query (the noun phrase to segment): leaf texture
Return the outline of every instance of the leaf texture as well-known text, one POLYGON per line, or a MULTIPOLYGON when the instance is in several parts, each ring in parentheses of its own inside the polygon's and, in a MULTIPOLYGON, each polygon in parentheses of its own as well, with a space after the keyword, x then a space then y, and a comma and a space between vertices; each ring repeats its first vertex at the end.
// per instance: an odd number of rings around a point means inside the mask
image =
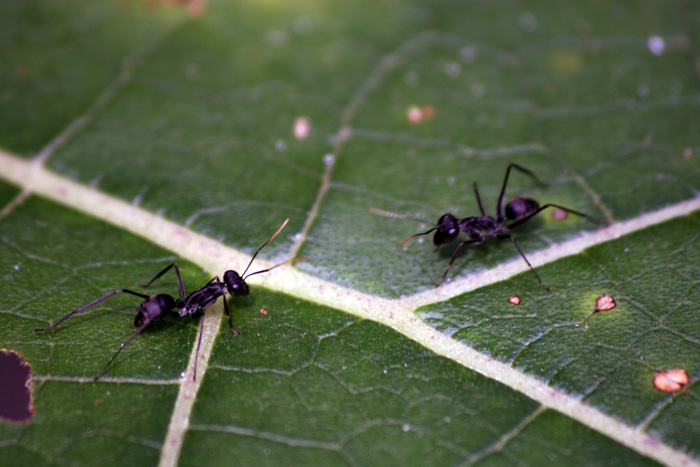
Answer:
POLYGON ((35 0, 0 4, 0 307, 2 347, 20 352, 32 366, 34 418, 29 423, 0 422, 0 465, 385 465, 700 464, 700 404, 694 386, 700 377, 700 94, 696 61, 700 9, 692 2, 58 2, 35 0), (257 249, 287 217, 290 224, 261 252, 250 271, 261 270, 296 256, 309 260, 249 278, 251 296, 227 299, 239 335, 231 334, 220 302, 194 317, 168 317, 139 334, 97 381, 92 379, 134 331, 133 318, 141 298, 119 294, 39 334, 72 310, 123 287, 140 293, 177 293, 176 275, 167 273, 146 292, 140 286, 173 261, 179 265, 187 293, 228 270, 243 272, 257 249), (467 246, 457 256, 443 286, 434 284, 444 273, 457 244, 434 251, 430 235, 401 240, 429 229, 444 212, 461 218, 480 214, 473 187, 476 182, 487 215, 493 215, 509 162, 530 168, 545 184, 514 170, 507 185, 506 199, 527 196, 589 214, 600 222, 547 209, 513 234, 551 293, 536 279, 511 242, 490 239, 479 246, 467 246), (686 369, 691 382, 679 392, 668 394, 653 387, 656 372, 686 369), (423 222, 368 213, 368 206, 423 219, 423 222), (597 298, 609 294, 616 308, 595 312, 597 298), (200 323, 204 344, 196 355, 200 323))

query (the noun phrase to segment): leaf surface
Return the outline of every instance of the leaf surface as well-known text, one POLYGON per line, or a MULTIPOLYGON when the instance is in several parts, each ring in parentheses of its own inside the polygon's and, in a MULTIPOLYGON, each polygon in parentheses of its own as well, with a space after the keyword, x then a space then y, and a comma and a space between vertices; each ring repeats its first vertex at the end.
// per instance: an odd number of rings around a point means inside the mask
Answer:
POLYGON ((0 307, 2 346, 20 352, 32 364, 35 418, 25 425, 0 422, 0 464, 247 464, 381 465, 608 463, 700 463, 700 402, 693 388, 700 376, 700 93, 695 69, 699 7, 690 2, 25 2, 0 4, 0 307), (289 217, 288 227, 262 251, 250 271, 257 271, 294 256, 309 260, 249 278, 252 295, 228 299, 238 336, 230 334, 220 301, 203 316, 168 317, 150 327, 130 343, 96 384, 92 379, 134 331, 133 315, 141 299, 123 292, 42 333, 32 333, 105 294, 125 287, 138 293, 177 293, 177 282, 172 272, 159 279, 147 292, 139 284, 177 261, 188 293, 230 268, 242 273, 256 249, 289 217), (505 200, 526 196, 592 215, 608 226, 571 214, 560 220, 552 208, 540 214, 513 234, 530 262, 553 292, 546 292, 510 242, 494 240, 464 247, 440 288, 433 287, 444 272, 457 244, 432 252, 431 234, 398 244, 410 235, 427 231, 443 212, 461 217, 480 215, 473 184, 476 183, 487 214, 493 216, 508 163, 526 166, 547 184, 512 171, 505 200), (653 380, 658 370, 686 369, 692 383, 673 395, 654 389, 653 380), (426 220, 379 217, 367 211, 369 206, 426 220), (613 295, 617 308, 594 312, 597 297, 613 295), (193 381, 199 323, 205 331, 193 381))

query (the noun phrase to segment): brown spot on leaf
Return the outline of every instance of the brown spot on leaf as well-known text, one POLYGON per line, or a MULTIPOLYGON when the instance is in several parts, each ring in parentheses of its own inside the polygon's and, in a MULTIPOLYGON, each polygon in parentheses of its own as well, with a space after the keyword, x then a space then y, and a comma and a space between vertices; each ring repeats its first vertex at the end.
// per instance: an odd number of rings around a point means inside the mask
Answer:
POLYGON ((599 296, 596 300, 596 305, 595 310, 596 312, 601 311, 608 311, 613 309, 617 307, 615 300, 612 296, 606 294, 599 296))
POLYGON ((33 386, 31 380, 31 367, 21 354, 11 350, 4 349, 0 349, 0 374, 2 378, 2 383, 0 386, 0 419, 18 423, 30 421, 34 414, 34 407, 32 401, 33 386))
POLYGON ((406 115, 408 122, 412 125, 418 125, 422 123, 427 120, 431 120, 435 118, 436 112, 435 107, 431 105, 422 106, 412 105, 407 110, 406 115))
POLYGON ((554 209, 551 214, 552 219, 557 220, 564 220, 568 218, 568 213, 565 211, 561 209, 554 209))
POLYGON ((657 390, 668 393, 674 393, 679 391, 689 383, 689 377, 687 373, 684 369, 673 369, 671 370, 663 371, 659 372, 655 375, 653 384, 657 390))
POLYGON ((521 299, 519 296, 515 295, 514 295, 509 298, 509 302, 514 305, 518 305, 521 303, 521 299))

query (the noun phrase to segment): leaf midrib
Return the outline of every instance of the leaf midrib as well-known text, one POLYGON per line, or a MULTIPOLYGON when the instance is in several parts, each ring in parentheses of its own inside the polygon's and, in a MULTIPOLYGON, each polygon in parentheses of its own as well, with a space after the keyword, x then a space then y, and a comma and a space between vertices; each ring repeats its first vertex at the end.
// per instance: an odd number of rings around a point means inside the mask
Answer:
MULTIPOLYGON (((478 288, 501 281, 528 269, 519 258, 479 274, 433 289, 399 299, 386 299, 352 290, 285 266, 259 278, 258 284, 272 290, 331 307, 388 326, 436 353, 522 393, 546 407, 566 415, 579 422, 642 454, 665 463, 700 465, 695 459, 642 432, 640 427, 634 427, 585 404, 581 400, 549 386, 543 381, 532 377, 450 338, 424 323, 413 313, 418 307, 446 300, 478 288)), ((43 166, 0 150, 0 163, 5 169, 2 177, 23 189, 22 199, 34 193, 98 218, 142 237, 208 270, 224 270, 230 264, 246 264, 250 256, 119 199, 54 173, 43 166)), ((529 255, 532 264, 538 266, 578 253, 590 247, 700 209, 700 198, 695 198, 597 231, 529 255)), ((175 465, 187 430, 192 406, 196 398, 198 387, 192 385, 194 349, 185 375, 180 381, 181 388, 169 427, 175 434, 165 440, 161 457, 161 465, 175 465)), ((222 314, 220 307, 215 306, 207 310, 204 326, 204 336, 198 364, 199 382, 206 371, 222 314)), ((259 260, 263 267, 271 266, 271 262, 259 260)))

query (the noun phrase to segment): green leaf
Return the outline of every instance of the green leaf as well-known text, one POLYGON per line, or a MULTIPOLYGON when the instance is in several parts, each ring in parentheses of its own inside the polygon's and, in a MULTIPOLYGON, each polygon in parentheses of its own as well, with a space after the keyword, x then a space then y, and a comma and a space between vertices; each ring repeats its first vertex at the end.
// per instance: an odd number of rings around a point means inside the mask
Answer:
POLYGON ((692 2, 364 2, 107 2, 36 1, 0 3, 0 165, 0 334, 3 347, 19 352, 32 365, 34 418, 26 423, 0 422, 0 464, 209 465, 223 464, 410 465, 549 463, 700 464, 700 402, 693 387, 700 378, 700 198, 700 96, 695 65, 700 8, 692 2), (230 269, 243 273, 257 248, 287 219, 290 223, 258 256, 250 271, 262 270, 295 256, 309 260, 250 277, 251 295, 227 299, 239 337, 231 334, 221 300, 202 315, 164 318, 133 339, 97 383, 92 380, 134 331, 133 318, 141 298, 121 293, 74 316, 51 331, 34 333, 83 305, 118 289, 177 296, 177 280, 170 271, 145 292, 139 284, 176 261, 188 294, 230 269), (493 215, 508 163, 524 165, 548 184, 513 170, 505 199, 527 196, 589 214, 608 226, 571 214, 560 220, 549 208, 513 234, 551 293, 545 291, 511 242, 493 240, 461 249, 442 286, 435 289, 457 245, 431 252, 430 235, 401 240, 427 230, 446 211, 462 218, 480 214, 472 186, 476 182, 487 214, 493 215), (685 369, 691 384, 671 395, 653 387, 657 371, 685 369), (424 218, 426 223, 371 214, 369 207, 424 218), (595 312, 597 297, 612 295, 616 308, 595 312))

